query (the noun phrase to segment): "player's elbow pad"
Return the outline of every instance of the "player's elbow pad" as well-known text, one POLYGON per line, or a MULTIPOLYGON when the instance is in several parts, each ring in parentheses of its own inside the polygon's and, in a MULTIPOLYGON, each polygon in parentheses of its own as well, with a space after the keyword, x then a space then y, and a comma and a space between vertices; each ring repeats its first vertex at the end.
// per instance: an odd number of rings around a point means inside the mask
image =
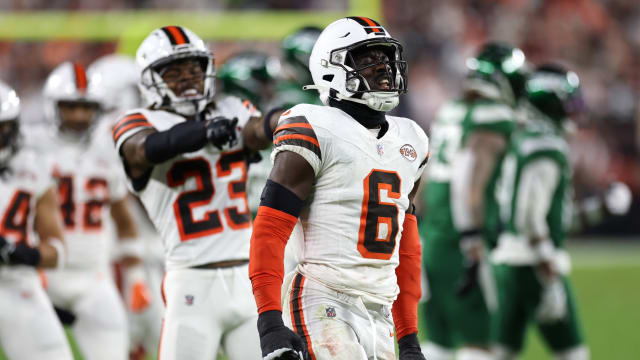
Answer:
POLYGON ((281 311, 281 301, 280 296, 284 272, 284 250, 287 242, 295 225, 303 203, 301 199, 292 192, 283 186, 270 180, 268 180, 262 195, 261 202, 254 224, 251 238, 249 272, 255 299, 259 313, 271 310, 281 311))
POLYGON ((162 163, 180 154, 196 151, 205 146, 207 142, 205 124, 203 121, 187 121, 178 124, 165 131, 157 132, 151 134, 146 137, 144 145, 145 151, 145 156, 148 161, 154 164, 162 163))
POLYGON ((416 217, 410 214, 406 214, 403 226, 403 231, 400 243, 399 255, 400 259, 396 272, 397 279, 400 292, 392 307, 392 311, 398 339, 418 331, 417 307, 421 294, 421 250, 416 217))

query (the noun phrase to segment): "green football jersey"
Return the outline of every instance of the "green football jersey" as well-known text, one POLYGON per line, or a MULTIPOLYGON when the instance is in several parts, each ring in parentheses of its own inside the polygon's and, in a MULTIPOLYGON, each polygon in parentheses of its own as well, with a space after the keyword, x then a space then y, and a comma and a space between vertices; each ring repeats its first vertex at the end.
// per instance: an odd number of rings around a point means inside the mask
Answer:
MULTIPOLYGON (((515 115, 513 109, 505 104, 487 100, 478 100, 472 101, 456 100, 445 104, 439 111, 432 126, 430 135, 431 151, 426 190, 423 200, 427 210, 427 215, 421 223, 423 236, 430 240, 458 241, 458 234, 453 223, 452 206, 450 192, 450 181, 453 175, 453 163, 455 155, 464 145, 470 134, 476 131, 488 131, 501 134, 508 138, 515 127, 515 115)), ((492 244, 497 236, 499 220, 497 203, 495 199, 495 183, 499 173, 501 159, 498 159, 485 193, 485 237, 492 244)))
POLYGON ((500 207, 500 215, 505 231, 517 238, 526 239, 540 232, 547 234, 557 248, 563 247, 565 234, 571 222, 572 201, 571 170, 568 159, 568 145, 562 133, 550 124, 540 121, 534 121, 512 135, 510 146, 504 161, 496 192, 500 207))
POLYGON ((274 107, 277 106, 285 108, 289 108, 301 103, 322 105, 317 90, 303 90, 301 84, 297 82, 289 80, 283 80, 276 85, 276 93, 274 97, 271 101, 270 107, 274 107))

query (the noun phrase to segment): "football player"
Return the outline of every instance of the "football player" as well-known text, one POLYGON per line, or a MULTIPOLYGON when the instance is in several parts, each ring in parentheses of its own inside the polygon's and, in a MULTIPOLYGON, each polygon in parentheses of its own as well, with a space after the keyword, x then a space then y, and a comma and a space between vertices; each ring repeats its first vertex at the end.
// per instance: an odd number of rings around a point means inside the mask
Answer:
POLYGON ((315 93, 303 90, 302 87, 313 82, 311 74, 309 70, 309 59, 314 45, 322 30, 314 26, 304 26, 285 37, 282 41, 281 47, 282 59, 282 79, 277 84, 275 97, 272 100, 270 107, 281 106, 279 107, 288 108, 301 103, 322 105, 315 93))
POLYGON ((59 211, 62 216, 64 233, 68 250, 65 269, 46 272, 48 284, 47 292, 56 306, 75 315, 75 320, 71 328, 75 339, 84 357, 88 359, 126 359, 128 355, 128 334, 125 307, 112 277, 111 262, 111 249, 114 233, 128 251, 121 252, 126 264, 123 272, 128 286, 126 303, 133 309, 140 311, 148 306, 150 299, 141 262, 136 227, 128 209, 125 177, 110 141, 95 125, 101 106, 100 100, 93 91, 83 66, 78 63, 64 62, 55 68, 48 77, 43 90, 46 124, 31 129, 26 142, 43 153, 51 154, 55 163, 53 174, 57 182, 60 206, 59 211), (112 230, 111 219, 116 228, 112 230))
POLYGON ((300 104, 283 113, 274 132, 274 166, 264 190, 251 239, 250 277, 259 314, 258 323, 263 358, 360 359, 395 359, 394 333, 399 341, 400 360, 423 359, 417 336, 417 305, 420 295, 420 265, 421 251, 412 201, 428 157, 428 140, 423 130, 412 120, 385 115, 399 103, 399 94, 407 91, 406 65, 401 46, 377 21, 362 17, 350 17, 337 20, 325 28, 314 45, 309 64, 314 84, 307 89, 318 89, 323 105, 300 104), (283 283, 283 256, 285 245, 299 217, 304 232, 297 270, 289 274, 283 283))
POLYGON ((142 43, 137 52, 137 61, 141 69, 140 89, 149 106, 128 112, 113 128, 113 138, 130 180, 130 187, 140 198, 164 242, 167 272, 163 284, 166 307, 159 356, 163 359, 214 359, 221 344, 229 359, 260 359, 259 340, 255 325, 257 314, 252 302, 250 283, 247 278, 251 227, 251 217, 246 198, 247 153, 269 146, 265 128, 273 129, 278 118, 264 119, 251 103, 232 96, 213 98, 215 70, 212 53, 197 35, 184 27, 168 26, 153 31, 142 43))
POLYGON ((0 195, 0 209, 2 221, 0 225, 0 343, 6 355, 11 359, 73 359, 72 354, 62 327, 44 290, 37 268, 63 267, 66 252, 62 239, 62 232, 54 183, 50 171, 52 164, 47 158, 22 147, 19 132, 20 101, 15 91, 0 81, 0 195))
MULTIPOLYGON (((164 251, 158 234, 148 218, 142 205, 136 197, 128 195, 127 202, 138 229, 140 241, 135 243, 125 242, 119 242, 115 244, 113 258, 117 260, 128 252, 135 252, 143 261, 144 271, 151 297, 150 305, 143 309, 133 309, 129 306, 127 313, 129 321, 130 349, 133 358, 143 358, 144 354, 155 358, 160 336, 162 318, 164 310, 161 293, 161 284, 164 273, 164 251), (135 248, 131 248, 130 244, 136 244, 135 248)), ((95 60, 87 69, 90 89, 101 102, 101 116, 97 125, 96 132, 102 136, 108 137, 111 151, 114 151, 111 138, 113 125, 127 110, 140 107, 142 103, 141 95, 138 86, 140 72, 134 58, 122 55, 110 54, 95 60)), ((122 287, 126 299, 130 296, 129 292, 133 289, 132 284, 124 283, 122 287)), ((125 276, 119 278, 121 283, 131 279, 125 276)))
POLYGON ((260 109, 266 109, 271 102, 274 95, 276 85, 281 76, 281 65, 280 60, 276 57, 263 52, 250 50, 237 53, 226 60, 217 73, 216 76, 220 83, 222 92, 229 95, 234 95, 249 100, 260 109))
POLYGON ((440 360, 452 359, 477 360, 490 358, 490 312, 496 305, 495 284, 483 249, 485 240, 494 243, 497 214, 494 196, 495 180, 516 120, 516 104, 522 93, 527 66, 524 55, 519 49, 496 43, 488 43, 481 48, 477 55, 467 61, 468 72, 461 97, 445 104, 439 111, 431 130, 432 162, 427 173, 426 190, 423 195, 426 212, 421 230, 424 241, 424 266, 428 279, 430 297, 425 305, 425 318, 430 341, 424 348, 431 359, 440 360))
MULTIPOLYGON (((281 64, 278 58, 258 51, 245 51, 236 54, 226 60, 216 75, 221 85, 221 89, 223 93, 248 99, 260 109, 266 109, 273 104, 276 86, 281 80, 281 64)), ((271 168, 270 161, 260 161, 250 165, 248 170, 247 181, 247 195, 249 206, 254 217, 260 201, 261 193, 271 168)), ((259 158, 268 158, 271 148, 261 150, 259 158)), ((282 109, 281 105, 277 110, 282 109)))
POLYGON ((523 105, 526 122, 524 128, 515 132, 504 163, 497 188, 501 220, 505 226, 491 255, 496 265, 495 273, 499 292, 499 311, 497 315, 496 339, 500 349, 499 359, 515 359, 521 351, 528 323, 535 323, 543 339, 553 352, 555 360, 589 360, 589 351, 584 343, 575 303, 568 279, 570 264, 568 255, 563 246, 566 229, 571 220, 571 175, 566 138, 571 127, 571 119, 580 108, 579 76, 556 65, 543 65, 536 70, 526 82, 526 101, 523 105))

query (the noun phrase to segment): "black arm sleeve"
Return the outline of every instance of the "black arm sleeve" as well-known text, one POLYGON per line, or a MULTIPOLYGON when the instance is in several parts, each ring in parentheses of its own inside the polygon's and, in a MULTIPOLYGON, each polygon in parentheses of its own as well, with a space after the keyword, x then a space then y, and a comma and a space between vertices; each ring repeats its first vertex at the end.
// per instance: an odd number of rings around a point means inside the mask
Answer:
POLYGON ((201 121, 188 121, 180 123, 165 131, 153 133, 147 136, 144 146, 145 148, 145 156, 148 161, 154 164, 158 164, 166 161, 180 154, 199 150, 206 145, 207 141, 205 126, 205 122, 201 121))

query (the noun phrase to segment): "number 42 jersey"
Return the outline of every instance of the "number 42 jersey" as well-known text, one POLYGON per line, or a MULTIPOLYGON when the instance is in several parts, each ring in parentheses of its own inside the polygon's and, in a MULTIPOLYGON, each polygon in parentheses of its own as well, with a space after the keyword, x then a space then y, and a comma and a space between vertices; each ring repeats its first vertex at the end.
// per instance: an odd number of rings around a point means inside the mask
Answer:
POLYGON ((300 216, 304 236, 302 240, 295 237, 289 241, 298 241, 298 271, 332 289, 362 297, 365 301, 388 305, 392 304, 398 292, 395 270, 399 262, 398 251, 405 214, 410 204, 408 196, 422 173, 428 158, 428 139, 423 130, 413 121, 405 118, 387 116, 388 130, 379 140, 376 132, 366 128, 340 109, 326 106, 301 104, 284 113, 274 134, 274 149, 272 159, 281 151, 292 151, 302 156, 313 168, 315 175, 314 188, 300 216))
MULTIPOLYGON (((246 166, 242 140, 239 136, 237 143, 231 149, 227 146, 221 151, 209 144, 197 151, 180 155, 153 167, 149 175, 148 182, 141 184, 131 180, 129 184, 141 200, 151 220, 164 241, 166 264, 167 270, 186 268, 225 260, 248 259, 251 230, 251 219, 246 196, 246 166)), ((186 119, 177 114, 159 110, 138 109, 127 113, 113 128, 113 138, 119 153, 123 143, 137 132, 152 128, 158 131, 165 131, 186 119)), ((215 108, 206 110, 204 115, 207 119, 222 116, 230 119, 238 117, 238 126, 243 127, 252 116, 260 116, 259 112, 248 102, 232 96, 217 100, 215 108)))

